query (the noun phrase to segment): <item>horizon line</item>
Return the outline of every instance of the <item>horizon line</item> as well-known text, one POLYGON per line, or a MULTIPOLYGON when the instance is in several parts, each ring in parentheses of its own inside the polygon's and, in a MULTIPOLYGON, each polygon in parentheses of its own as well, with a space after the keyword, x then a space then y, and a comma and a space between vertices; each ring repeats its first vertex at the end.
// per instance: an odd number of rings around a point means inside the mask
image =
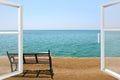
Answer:
POLYGON ((101 30, 99 29, 22 29, 25 30, 101 30))

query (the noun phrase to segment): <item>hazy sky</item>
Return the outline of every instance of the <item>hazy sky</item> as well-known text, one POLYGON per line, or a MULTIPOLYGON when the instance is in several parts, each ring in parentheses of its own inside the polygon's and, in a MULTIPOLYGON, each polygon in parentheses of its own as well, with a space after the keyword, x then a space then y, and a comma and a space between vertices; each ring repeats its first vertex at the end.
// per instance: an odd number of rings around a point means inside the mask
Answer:
MULTIPOLYGON (((100 6, 104 3, 110 2, 116 0, 7 0, 9 1, 16 2, 22 4, 24 8, 24 29, 99 29, 100 25, 100 6)), ((0 6, 0 26, 16 26, 17 24, 17 9, 0 6), (2 14, 1 12, 2 10, 2 14)))

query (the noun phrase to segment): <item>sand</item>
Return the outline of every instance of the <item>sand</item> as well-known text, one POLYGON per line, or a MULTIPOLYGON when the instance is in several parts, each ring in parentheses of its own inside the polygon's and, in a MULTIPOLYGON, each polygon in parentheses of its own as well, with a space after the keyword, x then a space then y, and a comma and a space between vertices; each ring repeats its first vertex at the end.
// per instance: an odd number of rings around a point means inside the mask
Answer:
POLYGON ((110 58, 111 57, 109 57, 107 58, 105 58, 105 64, 106 68, 107 68, 115 72, 120 74, 120 57, 115 57, 117 58, 113 57, 110 58))
POLYGON ((1 57, 0 58, 0 75, 8 73, 12 72, 10 70, 10 64, 8 58, 9 57, 3 56, 1 57))
MULTIPOLYGON (((72 58, 58 57, 54 57, 52 58, 53 62, 54 78, 54 80, 118 80, 100 71, 100 59, 98 58, 72 58)), ((34 74, 26 76, 27 77, 22 77, 21 75, 23 74, 21 74, 19 75, 5 79, 6 80, 50 80, 52 79, 48 76, 49 77, 45 77, 41 78, 42 77, 36 78, 34 74)), ((10 68, 8 58, 6 57, 0 57, 0 67, 1 65, 0 74, 1 74, 10 72, 10 68)), ((40 65, 34 65, 30 64, 32 65, 24 65, 24 69, 30 69, 34 67, 35 68, 36 68, 40 65)))

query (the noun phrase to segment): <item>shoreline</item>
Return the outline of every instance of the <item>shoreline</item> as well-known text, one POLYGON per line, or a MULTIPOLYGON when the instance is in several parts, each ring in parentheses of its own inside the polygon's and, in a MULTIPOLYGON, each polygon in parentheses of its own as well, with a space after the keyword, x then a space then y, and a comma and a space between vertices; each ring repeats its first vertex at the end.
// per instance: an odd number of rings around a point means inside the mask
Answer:
MULTIPOLYGON (((65 56, 52 56, 50 57, 57 58, 101 58, 99 57, 73 57, 67 56, 69 57, 65 56)), ((1 55, 0 57, 6 57, 8 55, 4 56, 6 55, 1 55)))
POLYGON ((84 58, 88 59, 91 58, 89 59, 96 58, 101 58, 99 57, 69 57, 57 56, 51 56, 54 58, 77 58, 75 59, 79 58, 77 59, 81 58, 80 59, 84 58))
MULTIPOLYGON (((53 58, 77 58, 75 59, 79 58, 77 59, 81 58, 80 59, 84 58, 89 59, 97 58, 101 59, 101 57, 71 57, 67 56, 69 57, 63 56, 50 56, 53 58)), ((119 58, 120 58, 120 57, 106 57, 106 59, 109 58, 117 58, 115 59, 119 58)), ((6 55, 7 56, 4 55, 2 56, 0 56, 1 57, 9 57, 6 55)))

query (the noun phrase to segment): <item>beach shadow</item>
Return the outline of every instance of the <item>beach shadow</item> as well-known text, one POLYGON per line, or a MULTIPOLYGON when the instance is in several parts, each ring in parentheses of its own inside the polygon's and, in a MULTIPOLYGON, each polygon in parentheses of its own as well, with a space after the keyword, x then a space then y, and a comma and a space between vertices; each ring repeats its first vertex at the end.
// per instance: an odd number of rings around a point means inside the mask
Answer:
POLYGON ((49 70, 24 70, 26 71, 22 71, 24 72, 18 75, 12 77, 16 77, 19 78, 17 77, 22 78, 51 78, 51 76, 49 70))

